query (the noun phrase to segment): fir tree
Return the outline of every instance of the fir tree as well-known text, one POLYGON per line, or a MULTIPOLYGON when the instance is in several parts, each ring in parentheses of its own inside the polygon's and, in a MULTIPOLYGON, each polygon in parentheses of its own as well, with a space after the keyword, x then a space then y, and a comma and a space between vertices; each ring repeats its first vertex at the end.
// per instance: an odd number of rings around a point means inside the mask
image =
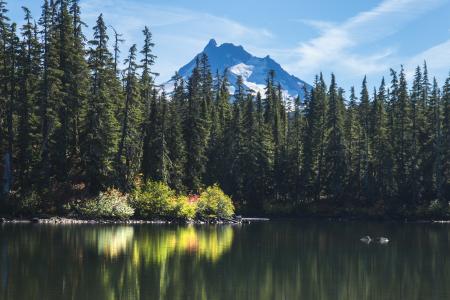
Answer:
MULTIPOLYGON (((169 152, 168 157, 168 184, 177 191, 184 191, 184 180, 185 176, 184 172, 186 161, 186 155, 183 131, 182 115, 181 114, 183 108, 179 106, 182 101, 172 101, 167 104, 168 108, 167 109, 167 132, 166 136, 167 148, 169 152)), ((176 90, 183 89, 183 84, 175 87, 176 90)))
POLYGON ((186 186, 191 191, 197 191, 202 187, 203 178, 206 167, 206 148, 209 136, 208 121, 207 98, 203 97, 201 90, 206 88, 202 85, 207 83, 203 82, 204 77, 202 76, 200 60, 197 59, 196 65, 190 78, 189 79, 188 84, 186 120, 184 126, 184 135, 186 139, 186 150, 187 154, 186 173, 186 186))
POLYGON ((39 163, 39 173, 40 184, 44 189, 49 186, 53 172, 53 168, 50 159, 50 153, 51 147, 55 144, 54 139, 54 134, 59 122, 57 113, 60 99, 62 86, 61 79, 61 72, 59 68, 59 55, 57 45, 57 38, 55 24, 55 18, 54 3, 45 0, 42 9, 42 14, 39 23, 41 27, 42 43, 41 49, 42 49, 41 57, 42 63, 42 81, 39 96, 40 142, 39 150, 40 154, 39 163))
POLYGON ((114 70, 112 56, 108 49, 107 43, 109 39, 104 21, 102 15, 100 15, 94 28, 94 39, 88 42, 90 46, 89 53, 89 65, 91 72, 91 88, 87 114, 84 128, 83 137, 84 169, 86 173, 86 180, 89 184, 91 191, 97 191, 110 181, 113 173, 113 161, 118 152, 117 151, 119 127, 118 121, 114 115, 114 109, 113 104, 117 95, 111 95, 111 86, 117 85, 114 70))
POLYGON ((397 180, 399 187, 399 196, 401 200, 405 199, 408 204, 410 200, 409 173, 411 137, 410 101, 407 87, 407 83, 403 67, 400 73, 399 80, 397 106, 396 116, 397 114, 395 133, 395 152, 397 155, 397 180))
POLYGON ((373 167, 373 181, 374 199, 377 201, 384 201, 386 197, 392 196, 392 183, 390 180, 392 176, 393 161, 388 139, 387 124, 387 119, 385 107, 387 100, 385 81, 383 78, 377 94, 372 105, 372 123, 373 133, 371 137, 371 148, 373 152, 371 164, 373 167))
POLYGON ((17 68, 19 53, 19 39, 16 33, 16 25, 14 22, 10 27, 7 42, 6 54, 8 58, 6 62, 6 70, 8 78, 6 85, 6 117, 7 139, 7 145, 4 158, 4 191, 9 192, 14 188, 15 184, 14 180, 15 166, 13 165, 14 161, 14 141, 16 132, 14 122, 15 107, 18 102, 18 79, 17 68))
POLYGON ((351 87, 350 96, 346 111, 344 133, 345 131, 346 153, 346 160, 347 170, 346 181, 345 179, 347 189, 346 194, 353 194, 353 198, 359 199, 359 195, 361 186, 361 173, 359 152, 359 144, 361 131, 358 116, 358 110, 357 99, 354 87, 351 87))
POLYGON ((442 108, 443 112, 442 133, 442 142, 440 142, 442 154, 442 160, 439 164, 438 169, 440 174, 440 178, 438 192, 438 196, 441 202, 447 205, 448 199, 449 201, 448 195, 450 195, 450 74, 445 83, 442 93, 442 108))
POLYGON ((291 188, 289 192, 291 200, 296 202, 301 200, 302 188, 302 165, 304 153, 303 152, 302 136, 304 127, 304 120, 302 112, 300 96, 296 96, 294 103, 294 112, 292 119, 289 123, 287 141, 289 156, 288 162, 290 162, 289 171, 288 181, 291 188))
POLYGON ((33 164, 35 160, 33 150, 36 146, 35 131, 37 124, 35 124, 36 116, 35 108, 38 104, 37 97, 38 85, 40 77, 40 46, 36 34, 36 28, 32 21, 31 13, 28 9, 24 7, 25 19, 25 23, 22 28, 23 41, 21 41, 18 65, 19 87, 19 97, 20 101, 17 105, 19 121, 17 136, 18 162, 17 167, 19 184, 21 188, 30 188, 30 177, 33 164))
POLYGON ((361 93, 359 108, 359 117, 360 129, 358 151, 358 159, 360 164, 359 168, 360 170, 361 192, 362 197, 365 201, 369 201, 371 195, 369 189, 369 171, 370 151, 369 138, 371 133, 370 122, 370 105, 369 94, 367 86, 367 80, 364 76, 361 93))
POLYGON ((329 108, 326 122, 327 134, 328 138, 326 148, 326 153, 327 177, 326 181, 328 189, 328 194, 338 200, 343 194, 343 183, 345 179, 346 169, 345 145, 344 142, 344 113, 343 92, 342 90, 338 90, 334 73, 331 76, 331 82, 328 94, 328 102, 329 108))
POLYGON ((136 55, 137 49, 135 44, 130 49, 128 57, 125 61, 126 67, 125 72, 126 76, 125 83, 125 101, 124 110, 121 116, 121 132, 117 156, 118 174, 123 188, 128 189, 132 186, 133 179, 139 170, 140 164, 142 144, 141 134, 142 128, 144 108, 141 101, 140 94, 141 89, 139 86, 139 81, 137 77, 137 70, 138 66, 136 60, 136 55))
POLYGON ((8 72, 8 64, 9 58, 7 49, 9 41, 10 30, 9 23, 9 19, 7 15, 6 1, 0 1, 0 62, 1 60, 0 69, 0 170, 4 170, 0 176, 1 183, 0 188, 0 201, 3 200, 3 196, 10 191, 10 175, 8 172, 12 169, 9 167, 10 161, 7 149, 7 105, 9 97, 8 92, 8 83, 9 79, 8 72))

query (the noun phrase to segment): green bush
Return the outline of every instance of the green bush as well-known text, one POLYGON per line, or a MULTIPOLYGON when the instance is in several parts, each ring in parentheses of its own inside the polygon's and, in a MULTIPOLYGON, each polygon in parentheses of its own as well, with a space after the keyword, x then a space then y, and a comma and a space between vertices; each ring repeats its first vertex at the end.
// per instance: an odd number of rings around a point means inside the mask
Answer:
POLYGON ((172 216, 179 219, 190 220, 194 219, 196 215, 197 207, 197 206, 195 202, 190 202, 188 197, 186 196, 178 196, 172 199, 172 216))
POLYGON ((135 188, 131 194, 131 204, 138 215, 145 218, 162 217, 170 216, 173 212, 173 200, 176 196, 174 191, 167 185, 161 182, 148 181, 144 183, 140 182, 137 183, 135 188))
POLYGON ((123 219, 127 219, 131 217, 134 213, 134 209, 129 205, 127 200, 127 196, 123 194, 119 191, 115 189, 108 189, 107 191, 101 193, 95 198, 89 199, 78 205, 77 208, 78 212, 85 217, 92 218, 104 218, 123 219))
POLYGON ((220 188, 219 186, 215 185, 211 187, 208 187, 205 191, 201 193, 199 199, 197 203, 197 211, 198 215, 205 217, 213 217, 228 218, 234 216, 234 206, 230 197, 225 194, 220 188))
POLYGON ((31 215, 36 213, 39 212, 39 208, 41 201, 41 199, 37 192, 33 191, 28 193, 19 198, 18 205, 18 209, 20 213, 25 213, 23 214, 31 215))
POLYGON ((448 214, 448 206, 447 206, 439 201, 440 200, 434 200, 432 201, 431 201, 427 208, 427 212, 432 215, 435 216, 444 216, 447 212, 448 214))

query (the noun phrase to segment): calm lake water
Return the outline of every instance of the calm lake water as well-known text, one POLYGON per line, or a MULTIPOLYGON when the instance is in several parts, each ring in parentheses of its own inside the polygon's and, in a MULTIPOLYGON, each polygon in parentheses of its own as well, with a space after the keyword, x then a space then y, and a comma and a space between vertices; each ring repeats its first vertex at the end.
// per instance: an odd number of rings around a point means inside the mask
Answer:
POLYGON ((239 226, 175 226, 161 225, 115 226, 82 225, 66 226, 36 225, 0 225, 0 299, 28 300, 33 299, 191 299, 308 299, 396 299, 450 299, 450 225, 314 221, 272 221, 239 226), (387 236, 392 240, 388 245, 364 244, 358 240, 366 234, 373 236, 387 236))

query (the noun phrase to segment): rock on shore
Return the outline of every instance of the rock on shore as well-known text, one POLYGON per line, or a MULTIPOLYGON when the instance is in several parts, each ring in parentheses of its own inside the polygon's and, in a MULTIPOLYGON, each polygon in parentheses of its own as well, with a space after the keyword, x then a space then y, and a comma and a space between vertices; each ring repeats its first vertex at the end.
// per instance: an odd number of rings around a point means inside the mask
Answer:
POLYGON ((40 218, 36 217, 29 219, 14 219, 0 218, 0 223, 21 224, 28 224, 32 223, 37 224, 102 224, 239 224, 243 223, 243 219, 239 217, 227 219, 215 218, 208 219, 184 220, 143 220, 133 219, 127 220, 109 219, 91 219, 93 220, 75 218, 61 217, 55 216, 57 217, 44 218, 40 218))

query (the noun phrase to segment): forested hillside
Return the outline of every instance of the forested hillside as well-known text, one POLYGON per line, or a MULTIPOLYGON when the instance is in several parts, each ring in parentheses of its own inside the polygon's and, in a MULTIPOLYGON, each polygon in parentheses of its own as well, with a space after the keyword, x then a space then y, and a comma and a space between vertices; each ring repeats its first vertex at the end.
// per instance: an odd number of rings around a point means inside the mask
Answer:
POLYGON ((384 216, 435 215, 445 216, 449 215, 450 185, 450 77, 443 83, 439 83, 428 73, 426 64, 417 68, 413 80, 408 83, 403 68, 394 71, 373 90, 363 80, 362 85, 345 92, 333 74, 328 85, 321 73, 316 77, 311 91, 305 90, 305 98, 286 103, 274 72, 267 74, 265 94, 255 94, 243 87, 242 77, 237 79, 235 95, 230 95, 227 74, 218 74, 210 70, 207 56, 201 56, 187 82, 175 74, 175 90, 168 95, 155 83, 153 41, 149 28, 143 28, 143 47, 139 50, 135 45, 121 55, 121 35, 109 28, 101 14, 98 18, 91 37, 84 36, 85 26, 81 18, 78 0, 44 0, 40 16, 34 16, 24 7, 24 24, 19 26, 9 20, 6 1, 0 1, 0 139, 1 203, 4 212, 13 211, 28 205, 39 211, 58 211, 69 199, 87 194, 94 195, 112 186, 126 192, 131 190, 137 177, 163 182, 179 192, 198 193, 203 187, 217 183, 224 191, 232 196, 238 211, 281 214, 293 213, 324 214, 363 214, 384 216))

